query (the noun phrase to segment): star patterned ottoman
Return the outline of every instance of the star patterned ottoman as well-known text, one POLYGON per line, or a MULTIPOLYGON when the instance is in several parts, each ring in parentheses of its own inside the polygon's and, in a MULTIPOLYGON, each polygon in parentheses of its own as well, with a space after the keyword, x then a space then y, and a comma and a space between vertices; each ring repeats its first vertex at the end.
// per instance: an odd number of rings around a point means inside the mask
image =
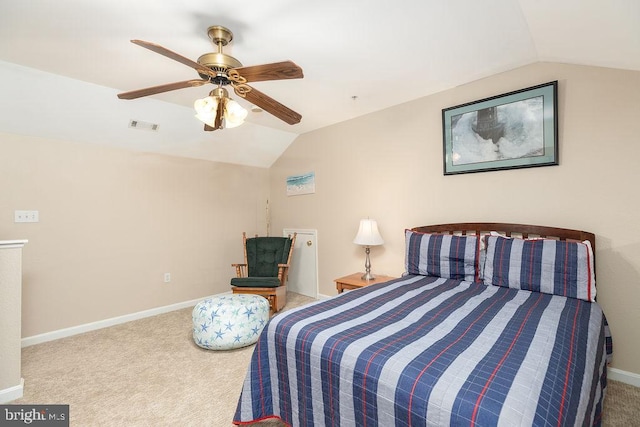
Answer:
POLYGON ((269 303, 267 299, 259 295, 243 294, 232 294, 208 298, 198 303, 194 308, 192 313, 193 327, 193 338, 195 343, 202 348, 214 350, 228 350, 247 346, 256 342, 265 325, 269 319, 269 303))

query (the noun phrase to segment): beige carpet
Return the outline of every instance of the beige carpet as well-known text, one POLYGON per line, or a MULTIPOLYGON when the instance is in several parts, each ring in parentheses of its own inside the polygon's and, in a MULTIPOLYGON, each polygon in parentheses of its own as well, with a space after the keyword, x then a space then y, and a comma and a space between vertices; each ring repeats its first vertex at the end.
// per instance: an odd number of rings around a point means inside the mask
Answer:
MULTIPOLYGON (((11 403, 50 404, 70 404, 71 426, 230 426, 253 347, 229 351, 208 351, 195 346, 191 334, 191 308, 177 311, 22 349, 22 374, 25 380, 24 397, 11 403)), ((640 389, 611 380, 605 403, 604 426, 640 426, 640 389)), ((289 293, 287 309, 309 302, 311 298, 289 293)), ((281 422, 262 422, 261 427, 282 426, 281 422)))

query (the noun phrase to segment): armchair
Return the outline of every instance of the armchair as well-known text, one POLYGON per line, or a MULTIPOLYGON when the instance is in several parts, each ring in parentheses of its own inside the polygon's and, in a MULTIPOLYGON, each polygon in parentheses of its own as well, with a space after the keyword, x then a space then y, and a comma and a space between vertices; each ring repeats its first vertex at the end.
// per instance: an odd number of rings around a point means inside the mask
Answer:
POLYGON ((270 310, 272 314, 281 310, 286 303, 286 283, 288 279, 288 273, 296 237, 296 233, 288 237, 261 237, 247 238, 243 231, 244 263, 232 264, 236 271, 236 277, 231 279, 232 293, 237 294, 253 294, 260 295, 268 299, 270 306, 270 310))

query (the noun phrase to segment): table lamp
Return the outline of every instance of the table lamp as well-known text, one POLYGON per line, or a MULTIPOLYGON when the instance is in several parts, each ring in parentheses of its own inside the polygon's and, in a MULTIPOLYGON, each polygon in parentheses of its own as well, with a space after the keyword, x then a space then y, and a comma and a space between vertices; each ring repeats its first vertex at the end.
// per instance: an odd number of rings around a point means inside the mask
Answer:
POLYGON ((360 222, 359 229, 357 235, 352 242, 358 245, 365 246, 366 257, 365 266, 366 273, 361 278, 364 280, 373 280, 375 277, 371 274, 370 251, 370 247, 384 244, 383 239, 378 230, 377 222, 375 220, 367 219, 362 219, 360 222))

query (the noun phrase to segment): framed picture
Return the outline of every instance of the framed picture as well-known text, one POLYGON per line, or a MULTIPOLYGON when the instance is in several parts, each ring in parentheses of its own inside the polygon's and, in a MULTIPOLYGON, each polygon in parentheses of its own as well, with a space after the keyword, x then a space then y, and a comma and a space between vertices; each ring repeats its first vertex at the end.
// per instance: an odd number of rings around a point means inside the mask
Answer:
POLYGON ((557 81, 548 83, 448 108, 442 110, 443 128, 443 158, 445 175, 553 165, 558 165, 557 81))
POLYGON ((311 194, 315 193, 315 172, 304 173, 306 174, 288 176, 286 179, 286 190, 287 196, 293 196, 307 194, 311 194))

